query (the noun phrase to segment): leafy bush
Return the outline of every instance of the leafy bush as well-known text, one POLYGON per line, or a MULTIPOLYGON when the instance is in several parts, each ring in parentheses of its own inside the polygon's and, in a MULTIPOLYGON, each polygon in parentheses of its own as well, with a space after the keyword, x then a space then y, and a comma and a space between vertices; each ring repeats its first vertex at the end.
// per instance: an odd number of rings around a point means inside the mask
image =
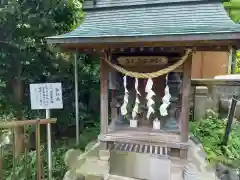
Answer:
POLYGON ((84 150, 84 149, 87 145, 90 142, 97 139, 98 136, 100 132, 100 125, 99 123, 95 123, 93 127, 86 127, 84 131, 80 136, 79 140, 80 142, 78 148, 82 150, 84 150))
MULTIPOLYGON (((14 166, 12 165, 13 157, 12 153, 10 152, 6 155, 4 157, 4 179, 9 180, 11 180, 14 174, 19 180, 26 180, 24 179, 35 180, 36 178, 36 151, 32 151, 15 159, 15 171, 12 170, 14 170, 14 166)), ((53 168, 52 170, 53 180, 58 180, 58 179, 63 177, 65 172, 67 171, 67 169, 65 165, 63 160, 64 156, 64 154, 68 149, 67 145, 53 150, 52 152, 53 168)), ((42 146, 41 151, 42 174, 48 175, 47 174, 48 170, 47 163, 47 150, 46 146, 42 146)))
POLYGON ((195 121, 190 123, 190 127, 191 131, 193 134, 195 136, 201 141, 207 155, 207 159, 208 159, 210 163, 216 163, 220 162, 233 167, 239 167, 240 165, 240 124, 236 122, 232 125, 232 129, 227 146, 223 146, 221 145, 222 141, 224 135, 227 122, 227 120, 225 119, 220 119, 216 117, 209 117, 200 121, 195 121))
POLYGON ((240 74, 240 51, 237 51, 236 56, 236 60, 235 73, 240 74))
MULTIPOLYGON (((65 173, 67 169, 64 162, 64 156, 67 150, 76 146, 75 143, 75 139, 62 139, 54 142, 52 146, 52 159, 53 163, 52 174, 53 177, 52 180, 58 180, 63 178, 65 173)), ((32 180, 36 180, 36 151, 31 151, 21 156, 15 160, 15 177, 20 180, 26 180, 24 179, 32 180)), ((96 139, 99 132, 99 123, 95 123, 94 126, 85 129, 85 130, 80 136, 79 148, 84 149, 87 144, 91 141, 96 139)), ((11 180, 13 176, 13 170, 14 168, 12 163, 13 161, 13 154, 10 148, 6 150, 7 154, 4 154, 3 164, 4 170, 4 180, 11 180)), ((47 145, 43 144, 41 147, 41 153, 42 173, 46 178, 48 172, 47 161, 47 145)))

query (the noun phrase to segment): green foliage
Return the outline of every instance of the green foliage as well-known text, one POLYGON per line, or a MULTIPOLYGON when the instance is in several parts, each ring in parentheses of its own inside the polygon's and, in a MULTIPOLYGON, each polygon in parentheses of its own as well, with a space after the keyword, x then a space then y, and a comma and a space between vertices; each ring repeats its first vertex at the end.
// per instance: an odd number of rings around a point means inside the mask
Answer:
POLYGON ((235 73, 240 74, 240 51, 237 51, 236 56, 236 60, 235 73))
POLYGON ((220 119, 216 117, 208 117, 208 118, 198 121, 191 122, 190 125, 191 132, 201 141, 207 155, 207 159, 208 159, 210 163, 214 163, 221 162, 230 166, 236 167, 240 167, 240 130, 240 124, 238 123, 232 125, 232 130, 230 135, 228 144, 227 146, 223 146, 221 145, 224 134, 227 121, 226 119, 220 119))
MULTIPOLYGON (((237 23, 240 23, 240 1, 238 0, 224 0, 224 6, 232 20, 237 23)), ((240 52, 238 51, 237 50, 236 58, 236 62, 235 73, 239 74, 240 72, 240 52)))
POLYGON ((94 123, 94 126, 89 128, 90 127, 86 127, 84 131, 80 136, 79 141, 80 141, 78 149, 79 147, 81 150, 85 150, 84 149, 87 145, 90 142, 97 139, 99 134, 100 134, 100 124, 98 123, 94 123))
MULTIPOLYGON (((234 22, 239 23, 240 23, 240 1, 238 0, 229 0, 231 1, 224 2, 224 5, 229 15, 232 19, 234 22)), ((235 73, 239 74, 240 72, 240 52, 238 51, 237 50, 236 56, 236 60, 235 73)))
MULTIPOLYGON (((23 0, 8 0, 7 5, 0 4, 0 69, 0 121, 7 121, 4 117, 8 117, 7 119, 13 119, 12 117, 31 119, 40 118, 44 118, 44 111, 32 111, 30 108, 29 83, 61 82, 63 89, 63 98, 64 108, 61 110, 51 110, 51 116, 57 118, 57 125, 52 128, 55 135, 58 139, 62 136, 75 136, 75 132, 69 134, 68 128, 75 125, 75 114, 74 75, 73 58, 72 54, 64 52, 54 46, 47 45, 45 41, 45 37, 68 32, 74 29, 83 21, 84 15, 82 8, 82 0, 57 0, 45 1, 23 0)), ((98 119, 99 111, 97 106, 99 102, 99 62, 97 57, 92 57, 81 54, 78 57, 79 99, 80 111, 79 115, 81 125, 89 128, 80 136, 81 141, 80 144, 82 149, 90 140, 94 139, 99 131, 97 121, 92 119, 98 119), (95 107, 90 104, 91 98, 95 103, 95 107), (90 129, 94 127, 94 131, 90 129)), ((53 175, 55 179, 61 179, 66 171, 66 167, 63 163, 63 155, 75 142, 69 142, 61 139, 60 144, 53 143, 53 160, 54 164, 53 175)), ((36 158, 34 151, 27 154, 27 160, 21 155, 16 163, 19 165, 16 168, 18 179, 35 179, 35 169, 36 158), (25 171, 23 167, 24 164, 28 164, 32 168, 28 177, 24 176, 25 171)), ((4 179, 9 179, 12 168, 12 155, 8 154, 4 162, 7 173, 4 179)), ((46 165, 46 148, 44 145, 41 152, 43 157, 43 164, 46 165)), ((45 172, 47 166, 43 166, 45 172)))
MULTIPOLYGON (((52 152, 53 168, 52 170, 53 180, 58 180, 63 178, 65 173, 67 172, 67 168, 64 163, 64 155, 70 148, 75 146, 75 139, 71 139, 67 138, 69 139, 65 139, 57 140, 57 141, 53 143, 52 152)), ((36 151, 31 151, 26 154, 26 156, 24 155, 20 156, 16 161, 15 176, 20 180, 24 180, 26 179, 31 180, 35 180, 36 178, 36 151)), ((80 149, 84 149, 87 144, 91 141, 96 140, 99 133, 99 124, 95 123, 94 127, 88 128, 81 134, 80 139, 80 149)), ((9 180, 11 180, 13 173, 12 174, 13 167, 12 162, 13 156, 11 152, 9 151, 4 151, 8 153, 6 154, 5 154, 3 162, 4 168, 5 170, 4 175, 4 179, 9 180)), ((48 170, 47 167, 47 145, 43 144, 41 148, 41 154, 42 160, 41 158, 42 166, 42 171, 45 175, 46 178, 48 170)))
MULTIPOLYGON (((28 153, 27 152, 27 156, 23 155, 16 159, 15 177, 16 177, 21 180, 29 179, 30 180, 35 180, 36 178, 36 151, 32 151, 28 153)), ((52 170, 53 180, 58 180, 58 179, 63 177, 65 172, 67 171, 67 169, 65 165, 63 160, 64 156, 64 153, 68 150, 68 146, 63 146, 57 148, 52 151, 53 168, 52 170)), ((4 160, 5 164, 4 163, 5 167, 6 170, 4 174, 4 179, 9 180, 11 180, 14 174, 12 168, 13 170, 13 165, 9 163, 12 162, 12 158, 13 158, 12 154, 8 154, 5 158, 4 160)), ((42 165, 42 172, 46 174, 47 174, 47 150, 45 146, 42 146, 41 153, 41 154, 43 158, 41 160, 43 164, 42 165)))
POLYGON ((240 1, 238 0, 229 0, 231 1, 224 2, 224 5, 233 21, 237 22, 235 23, 240 23, 240 1))
MULTIPOLYGON (((44 118, 44 111, 30 111, 29 83, 62 82, 63 92, 64 110, 52 110, 52 117, 57 117, 57 128, 61 133, 74 124, 75 113, 74 102, 74 77, 73 56, 54 47, 46 44, 45 37, 68 32, 75 28, 83 21, 84 14, 82 10, 82 0, 56 0, 46 1, 20 0, 8 0, 7 6, 0 5, 0 32, 1 30, 0 40, 0 114, 6 115, 13 114, 16 118, 19 113, 22 117, 27 119, 44 118)), ((98 109, 88 107, 91 95, 96 102, 99 102, 99 64, 96 58, 79 54, 78 61, 78 66, 80 110, 80 117, 81 123, 87 119, 94 119, 99 113, 98 109)))

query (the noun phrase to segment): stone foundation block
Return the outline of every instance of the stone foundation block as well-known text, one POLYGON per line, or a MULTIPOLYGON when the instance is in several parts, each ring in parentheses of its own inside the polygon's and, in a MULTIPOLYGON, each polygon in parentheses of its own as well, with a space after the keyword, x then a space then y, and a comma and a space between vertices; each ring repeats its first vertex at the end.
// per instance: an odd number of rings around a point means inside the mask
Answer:
POLYGON ((85 180, 104 180, 104 178, 102 176, 98 175, 86 175, 85 178, 85 180))
POLYGON ((63 180, 85 180, 85 179, 84 175, 81 174, 76 172, 75 170, 70 170, 66 172, 64 176, 63 180))
POLYGON ((108 161, 110 157, 110 151, 108 150, 100 150, 99 153, 99 159, 103 161, 108 161))

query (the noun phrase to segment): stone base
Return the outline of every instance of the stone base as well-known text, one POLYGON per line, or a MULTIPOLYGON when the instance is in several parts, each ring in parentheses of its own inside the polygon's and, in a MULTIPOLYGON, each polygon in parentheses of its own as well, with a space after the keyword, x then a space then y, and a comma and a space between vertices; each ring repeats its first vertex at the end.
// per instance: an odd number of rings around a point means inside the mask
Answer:
POLYGON ((85 178, 85 180, 103 180, 105 179, 101 176, 93 175, 86 175, 85 178))
POLYGON ((83 175, 78 173, 74 170, 70 170, 66 172, 64 176, 63 180, 84 180, 85 178, 83 175))
MULTIPOLYGON (((171 172, 171 176, 170 180, 183 180, 182 175, 182 171, 178 170, 175 170, 171 172)), ((109 175, 108 179, 106 180, 141 180, 141 179, 126 177, 114 175, 109 175)), ((156 179, 159 179, 159 177, 156 177, 156 179)), ((150 180, 152 180, 151 178, 150 180)))
POLYGON ((120 176, 114 175, 109 175, 108 179, 106 180, 140 180, 138 179, 132 178, 120 176))
POLYGON ((89 143, 89 147, 87 147, 84 153, 81 153, 76 150, 70 149, 66 154, 64 159, 66 164, 70 170, 65 174, 64 179, 65 180, 102 180, 107 178, 109 173, 109 162, 108 162, 110 155, 109 151, 106 151, 100 150, 100 144, 101 143, 98 142, 94 143, 89 143))
POLYGON ((146 153, 127 152, 113 151, 111 152, 110 167, 111 165, 110 174, 112 175, 116 175, 112 177, 117 177, 120 179, 125 179, 128 177, 132 177, 129 179, 137 179, 154 180, 158 180, 159 177, 161 177, 165 180, 182 180, 181 175, 182 175, 182 171, 185 165, 185 161, 183 161, 177 158, 175 159, 169 159, 168 157, 164 157, 156 155, 144 154, 146 153))
POLYGON ((82 154, 79 158, 72 156, 79 153, 72 150, 67 154, 65 161, 68 165, 70 169, 65 175, 64 180, 141 180, 137 178, 139 178, 149 180, 158 180, 161 175, 164 180, 183 180, 183 170, 186 164, 190 162, 194 164, 197 168, 199 172, 199 178, 206 180, 212 180, 216 178, 214 171, 207 170, 207 164, 203 156, 202 148, 198 145, 190 141, 190 147, 188 153, 188 162, 184 161, 177 158, 175 159, 159 159, 158 157, 150 156, 149 154, 137 153, 132 152, 130 153, 123 152, 115 153, 111 152, 111 160, 110 157, 110 152, 107 150, 100 150, 98 146, 91 150, 88 155, 84 153, 84 159, 82 154), (74 159, 77 161, 70 164, 70 160, 74 159), (110 164, 111 166, 111 173, 110 170, 110 164), (130 178, 135 176, 136 178, 130 178))

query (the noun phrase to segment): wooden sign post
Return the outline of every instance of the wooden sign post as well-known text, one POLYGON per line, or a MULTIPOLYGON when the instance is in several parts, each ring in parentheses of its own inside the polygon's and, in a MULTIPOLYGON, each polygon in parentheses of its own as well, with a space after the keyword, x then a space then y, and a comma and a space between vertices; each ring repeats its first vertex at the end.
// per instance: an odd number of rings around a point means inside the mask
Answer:
MULTIPOLYGON (((30 84, 30 93, 31 105, 31 109, 36 110, 45 109, 46 113, 46 119, 50 119, 50 109, 62 109, 63 107, 62 94, 62 88, 61 83, 42 83, 38 84, 30 84)), ((49 122, 47 125, 47 134, 48 154, 48 176, 49 180, 53 179, 52 178, 52 163, 51 144, 51 125, 49 122)))

